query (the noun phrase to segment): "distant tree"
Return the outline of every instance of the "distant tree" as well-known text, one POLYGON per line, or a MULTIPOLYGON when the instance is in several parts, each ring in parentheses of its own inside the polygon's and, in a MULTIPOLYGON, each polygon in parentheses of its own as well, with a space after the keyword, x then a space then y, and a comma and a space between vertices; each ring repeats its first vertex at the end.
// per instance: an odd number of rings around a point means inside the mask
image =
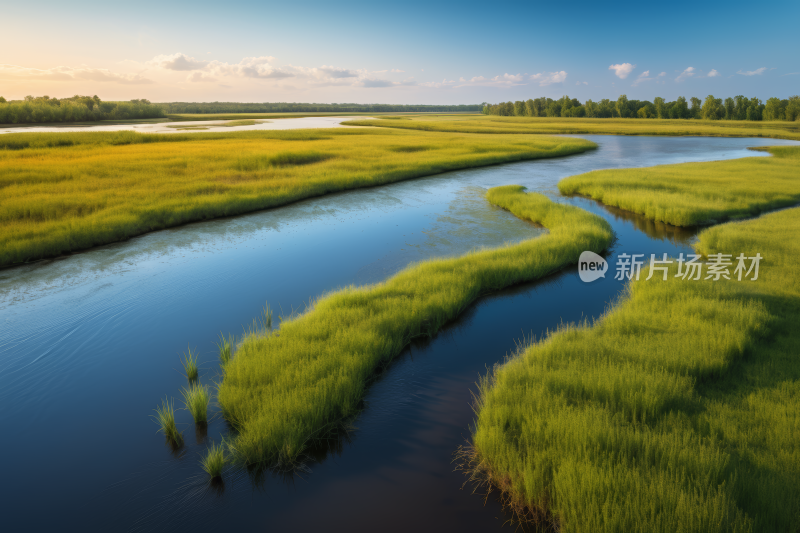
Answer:
POLYGON ((6 103, 7 101, 4 97, 0 96, 0 103, 6 103))
POLYGON ((746 120, 746 112, 749 105, 749 101, 745 97, 741 95, 734 96, 735 107, 734 112, 736 120, 746 120))
POLYGON ((593 118, 597 117, 599 106, 590 99, 585 102, 585 111, 586 117, 593 118))
POLYGON ((514 115, 517 116, 525 116, 525 102, 523 101, 517 101, 515 102, 514 103, 514 115))
POLYGON ((773 121, 776 120, 785 120, 785 110, 788 105, 788 100, 783 100, 773 97, 767 100, 763 113, 763 120, 773 121))
POLYGON ((525 103, 525 116, 532 117, 533 117, 537 116, 534 101, 533 99, 528 99, 525 103))
POLYGON ((788 100, 788 104, 786 110, 786 120, 793 121, 800 120, 800 96, 794 95, 796 96, 791 96, 788 100))
POLYGON ((555 101, 550 101, 546 110, 546 117, 561 117, 561 106, 559 102, 555 101))
POLYGON ((691 118, 702 118, 702 102, 699 98, 691 97, 690 99, 691 103, 691 107, 690 114, 691 118))
POLYGON ((618 97, 615 107, 617 114, 620 118, 628 118, 630 114, 628 104, 628 100, 627 96, 623 94, 618 97))
POLYGON ((724 116, 724 108, 721 99, 717 99, 712 95, 708 95, 701 109, 702 113, 702 118, 706 120, 718 120, 724 116))
POLYGON ((735 120, 736 115, 735 114, 735 103, 733 98, 727 97, 724 102, 724 110, 725 108, 724 119, 727 120, 735 120))
POLYGON ((656 112, 657 118, 661 119, 666 118, 667 108, 664 99, 661 97, 655 97, 653 102, 656 112))

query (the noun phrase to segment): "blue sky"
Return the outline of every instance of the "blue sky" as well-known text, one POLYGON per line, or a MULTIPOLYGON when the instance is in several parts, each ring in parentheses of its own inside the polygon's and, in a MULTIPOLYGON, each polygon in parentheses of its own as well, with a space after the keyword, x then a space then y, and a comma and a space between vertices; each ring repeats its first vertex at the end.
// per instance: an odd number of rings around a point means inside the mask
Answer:
POLYGON ((479 103, 540 97, 615 98, 621 93, 637 99, 746 95, 783 98, 800 93, 800 31, 800 2, 675 2, 670 4, 574 2, 397 2, 136 2, 118 6, 96 1, 47 2, 17 3, 3 8, 3 31, 0 36, 0 95, 16 99, 28 94, 59 96, 89 93, 108 99, 148 98, 154 101, 268 101, 390 103, 479 103))

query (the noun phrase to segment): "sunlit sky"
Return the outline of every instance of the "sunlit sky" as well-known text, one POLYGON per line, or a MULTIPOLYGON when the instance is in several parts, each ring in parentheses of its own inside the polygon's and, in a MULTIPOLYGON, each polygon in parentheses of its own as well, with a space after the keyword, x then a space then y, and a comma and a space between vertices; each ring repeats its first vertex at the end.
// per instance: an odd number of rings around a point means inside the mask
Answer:
POLYGON ((800 93, 800 1, 769 2, 580 2, 332 2, 298 1, 271 2, 219 1, 141 2, 47 1, 5 3, 0 11, 0 95, 15 100, 29 94, 62 97, 78 94, 96 94, 105 100, 146 98, 152 101, 331 102, 421 104, 465 104, 568 95, 581 99, 614 98, 623 93, 634 99, 746 95, 783 98, 800 93))

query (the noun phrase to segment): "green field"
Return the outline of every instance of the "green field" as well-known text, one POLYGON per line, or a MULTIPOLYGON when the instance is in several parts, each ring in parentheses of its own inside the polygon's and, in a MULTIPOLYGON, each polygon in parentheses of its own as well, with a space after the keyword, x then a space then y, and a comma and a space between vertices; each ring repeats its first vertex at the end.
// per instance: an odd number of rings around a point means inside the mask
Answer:
POLYGON ((518 134, 522 133, 551 134, 602 134, 627 135, 706 136, 746 137, 763 137, 800 140, 800 122, 774 121, 751 121, 627 119, 554 118, 532 117, 512 117, 477 115, 449 116, 443 115, 433 116, 391 117, 369 120, 352 120, 343 123, 353 125, 444 132, 518 134))
POLYGON ((644 215, 650 219, 678 226, 688 226, 720 222, 727 219, 754 216, 767 211, 800 203, 799 152, 797 147, 769 147, 772 157, 756 157, 717 162, 664 165, 650 168, 601 170, 566 178, 558 183, 559 191, 564 195, 578 194, 590 197, 605 204, 644 215))
POLYGON ((0 266, 55 256, 125 239, 151 231, 195 221, 251 212, 333 192, 390 183, 452 170, 507 162, 573 154, 595 148, 596 144, 580 139, 533 136, 500 137, 496 136, 338 128, 323 130, 265 131, 158 135, 131 132, 97 133, 7 134, 0 136, 0 266))
MULTIPOLYGON (((475 479, 497 486, 521 519, 534 519, 563 531, 598 532, 798 531, 800 527, 800 342, 800 284, 796 262, 800 249, 800 207, 714 227, 702 231, 694 248, 705 256, 716 253, 764 257, 758 279, 688 281, 675 277, 675 264, 664 282, 660 272, 651 280, 632 281, 627 295, 596 323, 569 326, 524 350, 481 382, 472 447, 461 453, 475 479)), ((705 211, 702 189, 696 200, 683 207, 690 217, 703 218, 705 211)), ((686 164, 683 175, 702 183, 708 173, 703 165, 686 164)), ((760 169, 758 179, 768 181, 781 173, 774 166, 760 169)), ((660 185, 661 167, 641 170, 660 185)), ((797 147, 783 156, 799 169, 797 147)), ((684 187, 681 198, 689 198, 697 188, 684 187)), ((735 204, 728 214, 741 213, 735 204)))
POLYGON ((520 218, 540 223, 551 231, 548 235, 495 249, 476 251, 458 258, 432 260, 413 265, 386 281, 372 286, 347 288, 321 298, 302 316, 281 322, 280 332, 272 335, 250 334, 239 344, 235 356, 226 364, 217 397, 226 418, 237 430, 231 447, 238 459, 246 464, 291 465, 314 440, 327 438, 331 430, 356 413, 368 383, 379 366, 388 363, 415 337, 432 335, 483 294, 522 282, 540 278, 576 261, 583 250, 603 251, 612 241, 612 230, 602 218, 575 207, 554 203, 540 194, 525 194, 518 185, 489 189, 487 199, 492 203, 507 209, 520 218))

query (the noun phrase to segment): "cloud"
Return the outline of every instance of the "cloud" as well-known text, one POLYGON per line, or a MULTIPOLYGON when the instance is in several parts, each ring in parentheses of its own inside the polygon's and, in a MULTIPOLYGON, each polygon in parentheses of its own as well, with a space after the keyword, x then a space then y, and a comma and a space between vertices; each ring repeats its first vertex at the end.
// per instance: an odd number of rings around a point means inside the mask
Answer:
POLYGON ((193 72, 187 77, 187 81, 192 82, 213 82, 217 81, 217 78, 213 76, 200 72, 193 72))
POLYGON ((145 78, 138 74, 127 74, 117 73, 106 69, 83 67, 78 68, 65 66, 60 66, 49 69, 37 69, 5 64, 0 64, 0 79, 14 79, 32 81, 40 80, 45 81, 81 81, 108 82, 132 85, 151 84, 152 80, 145 78))
POLYGON ((171 55, 159 55, 147 62, 148 66, 169 70, 180 71, 187 71, 200 70, 210 62, 197 60, 179 52, 171 55))
POLYGON ((391 69, 391 72, 396 73, 405 73, 405 71, 404 70, 396 69, 391 69))
POLYGON ((397 81, 393 81, 377 79, 368 79, 362 79, 360 86, 367 88, 380 88, 391 87, 414 86, 418 84, 410 79, 398 82, 397 81))
POLYGON ((634 70, 636 66, 629 63, 624 63, 620 64, 611 65, 607 68, 615 71, 615 75, 621 79, 626 79, 629 74, 634 70))
POLYGON ((784 76, 799 75, 800 73, 800 72, 791 72, 793 73, 788 73, 781 75, 784 76))
POLYGON ((633 87, 637 86, 642 82, 649 81, 655 78, 649 78, 650 71, 648 70, 640 74, 637 78, 632 85, 633 87))
POLYGON ((718 77, 721 75, 714 69, 713 69, 706 75, 709 77, 718 77))
POLYGON ((567 76, 567 71, 561 71, 546 73, 538 73, 530 76, 530 80, 538 82, 540 86, 545 86, 557 83, 561 83, 564 82, 567 76))
POLYGON ((762 67, 752 71, 742 71, 740 70, 736 73, 738 74, 746 76, 760 75, 764 73, 764 72, 768 70, 766 67, 762 67))
POLYGON ((357 73, 347 69, 343 69, 332 67, 324 66, 318 69, 322 73, 326 74, 332 78, 351 78, 359 76, 357 73))
POLYGON ((582 85, 580 84, 587 85, 588 85, 588 82, 584 81, 582 82, 576 82, 576 85, 582 85))
POLYGON ((666 72, 662 72, 657 76, 659 77, 663 77, 667 75, 667 73, 666 72))
POLYGON ((695 75, 695 68, 693 67, 688 67, 674 80, 677 82, 681 82, 695 75))

